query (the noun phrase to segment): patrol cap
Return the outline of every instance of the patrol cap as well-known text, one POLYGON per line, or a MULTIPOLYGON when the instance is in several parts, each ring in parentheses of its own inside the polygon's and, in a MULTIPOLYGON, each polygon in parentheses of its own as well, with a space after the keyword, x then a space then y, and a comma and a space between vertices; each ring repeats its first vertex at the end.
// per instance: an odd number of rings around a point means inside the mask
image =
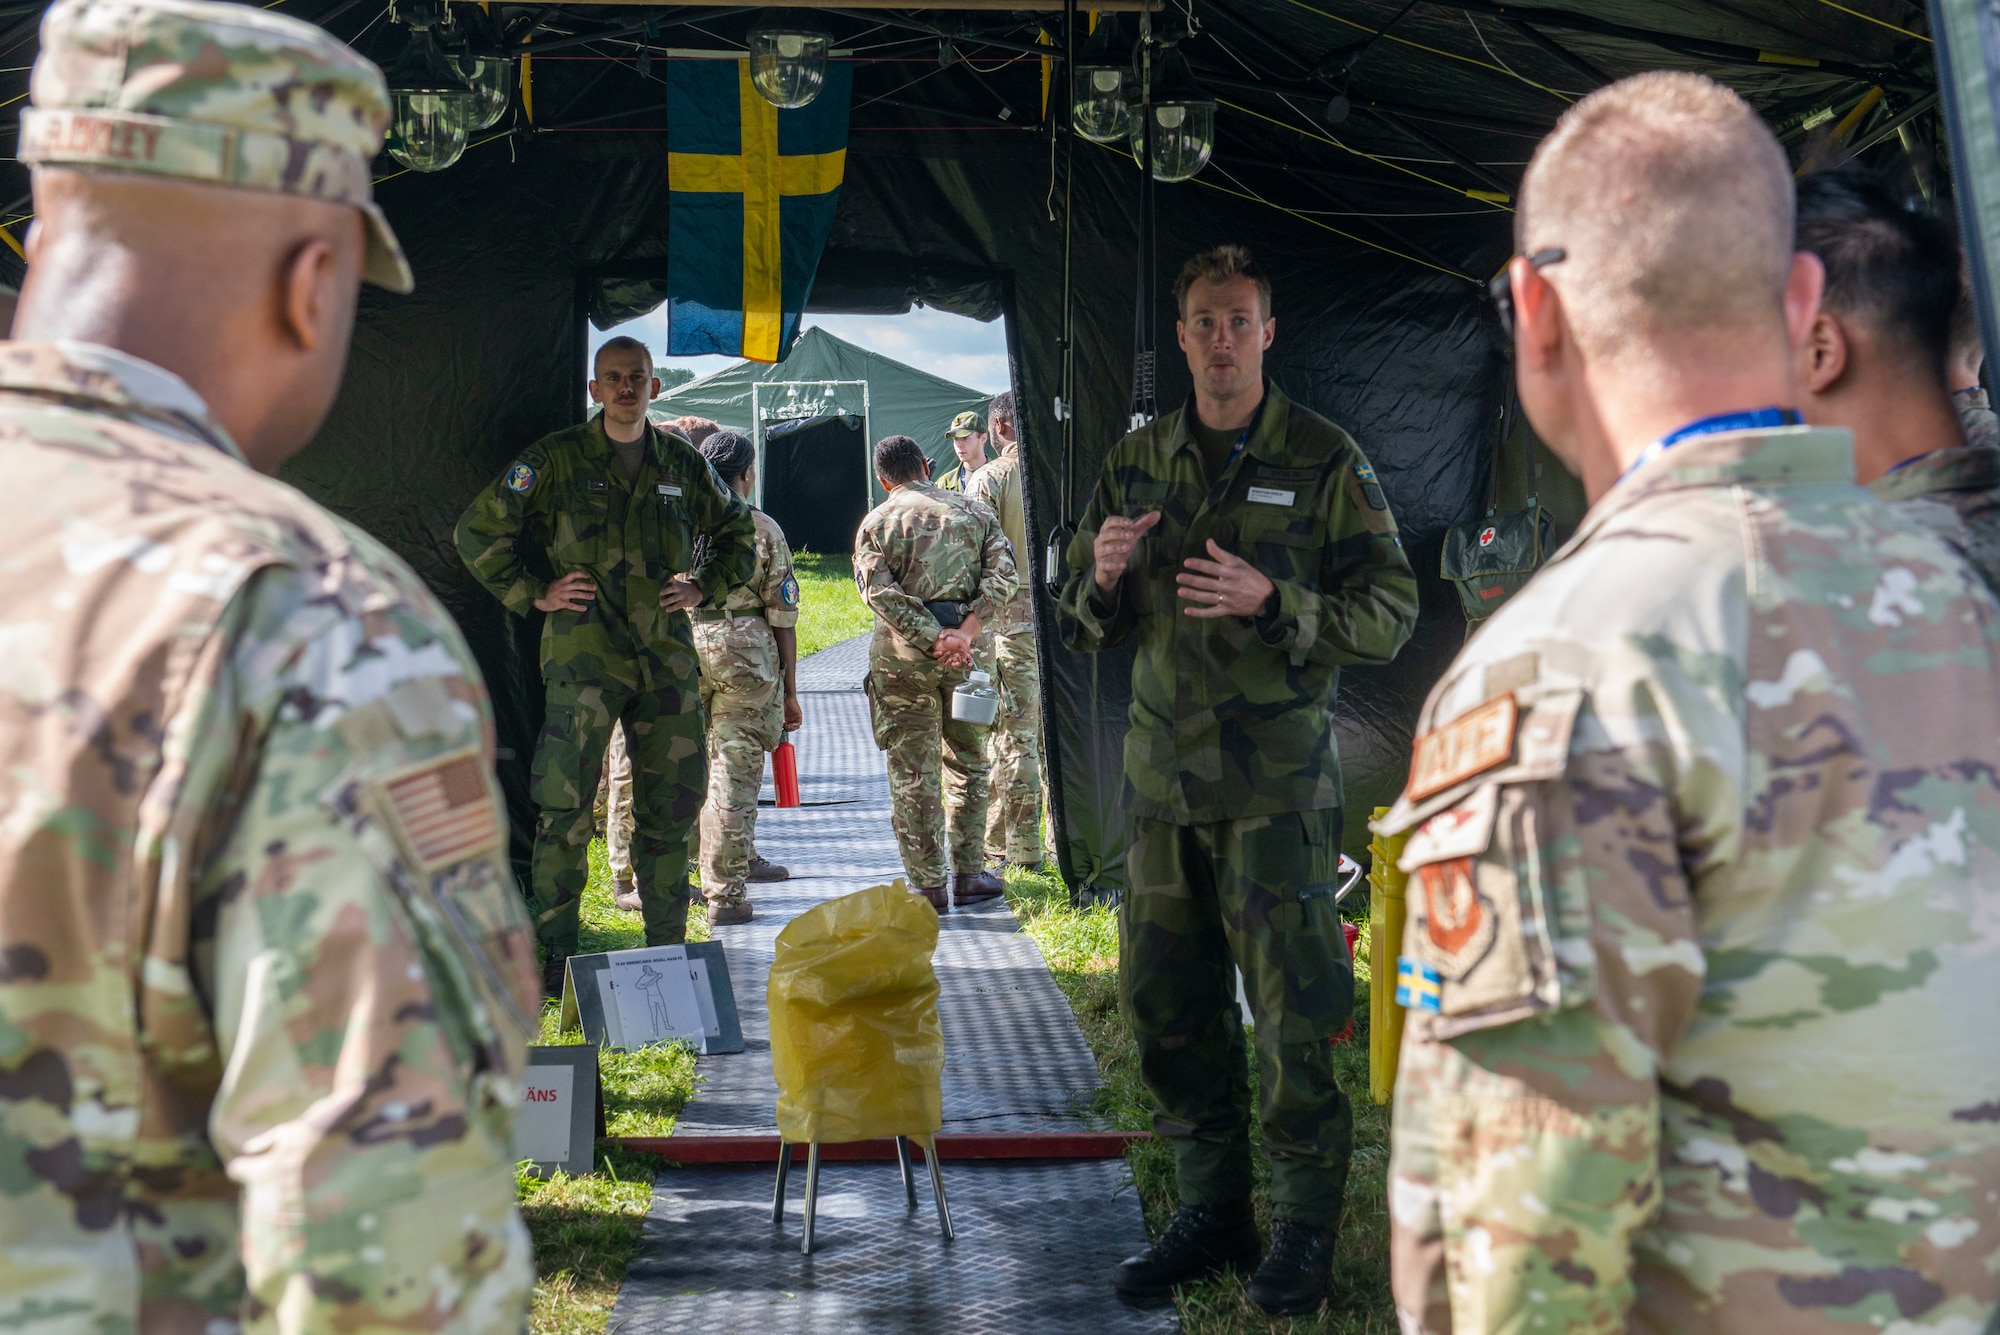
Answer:
POLYGON ((32 106, 22 112, 19 159, 25 163, 144 173, 350 204, 369 222, 365 280, 400 294, 413 289, 413 278, 397 239, 372 195, 371 165, 391 117, 384 76, 375 65, 317 26, 243 5, 205 0, 60 0, 45 13, 31 84, 32 106))
POLYGON ((983 433, 986 429, 977 412, 968 410, 955 416, 947 433, 949 437, 960 438, 983 433))

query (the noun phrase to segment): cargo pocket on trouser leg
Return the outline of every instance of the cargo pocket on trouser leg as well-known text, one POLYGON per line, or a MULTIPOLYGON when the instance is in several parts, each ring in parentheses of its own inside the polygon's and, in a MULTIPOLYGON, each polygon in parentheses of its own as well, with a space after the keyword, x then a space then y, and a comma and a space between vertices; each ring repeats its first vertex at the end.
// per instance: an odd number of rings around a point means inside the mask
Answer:
POLYGON ((1338 809, 1297 813, 1304 842, 1305 866, 1291 896, 1293 903, 1281 907, 1280 917, 1287 919, 1282 952, 1286 1014, 1281 1037, 1288 1043, 1332 1038, 1350 1027, 1353 1008, 1353 976, 1351 959, 1343 938, 1339 912, 1334 897, 1338 888, 1338 865, 1342 812, 1338 809))
POLYGON ((576 723, 576 705, 551 703, 546 707, 544 723, 538 738, 531 769, 531 796, 537 807, 546 810, 572 809, 581 803, 581 750, 576 723))

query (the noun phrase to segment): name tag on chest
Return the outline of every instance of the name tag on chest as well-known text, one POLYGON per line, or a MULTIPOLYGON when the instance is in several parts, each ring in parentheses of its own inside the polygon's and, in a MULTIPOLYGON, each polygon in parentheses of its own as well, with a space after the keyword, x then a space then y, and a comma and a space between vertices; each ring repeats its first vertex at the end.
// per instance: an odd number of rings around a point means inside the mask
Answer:
POLYGON ((656 489, 659 495, 665 498, 679 498, 684 494, 681 486, 670 484, 662 483, 657 485, 656 489))
POLYGON ((1247 489, 1246 499, 1251 503, 1290 507, 1295 504, 1296 494, 1295 490, 1253 486, 1247 489))

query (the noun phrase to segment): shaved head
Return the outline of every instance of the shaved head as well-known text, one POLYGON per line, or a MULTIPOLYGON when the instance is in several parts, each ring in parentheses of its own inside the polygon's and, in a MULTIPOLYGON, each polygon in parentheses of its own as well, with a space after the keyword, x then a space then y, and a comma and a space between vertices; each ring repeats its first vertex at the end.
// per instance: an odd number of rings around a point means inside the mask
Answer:
POLYGON ((1653 71, 1604 87, 1570 108, 1535 154, 1524 179, 1516 222, 1517 249, 1525 255, 1560 247, 1567 256, 1548 270, 1581 351, 1606 362, 1693 334, 1727 337, 1728 331, 1782 328, 1784 296, 1793 252, 1794 192, 1784 150, 1753 110, 1739 95, 1702 75, 1653 71))
POLYGON ((333 401, 343 375, 367 247, 364 215, 352 206, 304 196, 195 183, 172 177, 39 166, 32 175, 36 215, 27 243, 29 268, 14 321, 14 337, 35 340, 71 339, 108 345, 175 372, 195 389, 256 466, 270 471, 312 439, 333 401))

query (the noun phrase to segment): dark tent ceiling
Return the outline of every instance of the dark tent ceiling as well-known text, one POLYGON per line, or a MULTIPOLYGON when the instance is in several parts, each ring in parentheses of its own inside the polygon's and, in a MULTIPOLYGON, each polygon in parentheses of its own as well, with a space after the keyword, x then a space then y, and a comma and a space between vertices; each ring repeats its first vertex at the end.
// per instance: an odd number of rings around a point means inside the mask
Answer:
MULTIPOLYGON (((1188 251, 1229 239, 1253 245, 1276 283, 1279 336, 1267 368, 1290 394, 1353 430, 1377 468, 1424 584, 1424 622, 1397 664, 1347 673, 1340 690, 1339 739, 1348 774, 1350 850, 1366 842, 1361 816, 1400 787, 1415 708, 1465 634, 1454 595, 1434 575, 1443 530, 1487 505, 1490 461, 1506 398, 1505 358, 1482 289, 1510 250, 1510 201, 1533 145, 1571 101, 1601 83, 1648 68, 1697 68, 1739 89, 1765 114, 1803 168, 1858 153, 1928 194, 1942 188, 1942 142, 1925 8, 1914 0, 1593 0, 1525 7, 1485 0, 1172 0, 1149 16, 1168 74, 1219 101, 1215 158, 1195 180, 1157 189, 1158 270, 1164 281, 1188 251)), ((666 69, 677 51, 739 49, 757 11, 717 7, 502 4, 480 12, 490 47, 533 56, 525 97, 450 170, 426 176, 378 162, 378 196, 405 242, 419 281, 414 296, 365 295, 346 387, 320 439, 286 470, 288 479, 385 538, 418 568, 465 627, 493 686, 516 827, 531 827, 524 772, 541 718, 533 625, 507 615, 459 568, 449 537, 459 510, 523 445, 579 412, 585 315, 604 323, 646 309, 666 295, 666 69)), ((1009 10, 963 0, 932 9, 813 7, 856 68, 848 172, 811 308, 886 313, 918 301, 1008 323, 1037 536, 1072 518, 1125 422, 1132 381, 1139 177, 1129 154, 1079 140, 1074 145, 1075 457, 1049 405, 1062 388, 1064 83, 1060 66, 1062 10, 1009 10)), ((1060 850, 1072 883, 1117 884, 1126 659, 1065 654, 1043 607, 1045 687, 1060 850)), ((277 0, 270 8, 323 24, 386 66, 406 38, 381 0, 277 0)), ((0 104, 23 103, 41 4, 0 6, 0 104)), ((25 169, 0 163, 0 224, 17 243, 30 207, 25 169)), ((1187 388, 1165 314, 1151 334, 1162 349, 1159 404, 1175 405, 1187 388)), ((1130 10, 1098 16, 1098 42, 1125 60, 1141 16, 1130 10)), ((19 280, 19 262, 0 252, 0 277, 19 280)), ((1526 489, 1513 475, 1497 487, 1503 501, 1526 489)))

